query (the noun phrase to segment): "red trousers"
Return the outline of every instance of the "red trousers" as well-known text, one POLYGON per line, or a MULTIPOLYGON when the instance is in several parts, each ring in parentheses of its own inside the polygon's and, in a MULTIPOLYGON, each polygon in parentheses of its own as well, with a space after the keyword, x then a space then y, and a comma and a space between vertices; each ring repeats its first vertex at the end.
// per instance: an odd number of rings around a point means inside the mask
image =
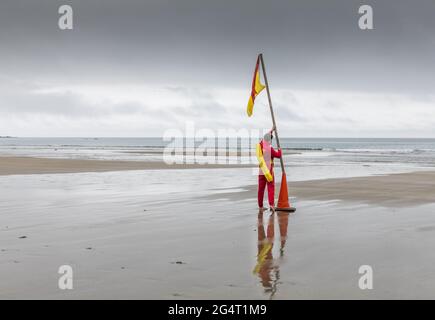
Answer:
POLYGON ((264 193, 266 185, 267 185, 268 193, 268 201, 270 206, 274 206, 274 195, 275 187, 274 183, 275 179, 273 174, 273 179, 271 182, 267 182, 266 176, 262 175, 258 175, 258 204, 259 208, 263 208, 263 203, 264 193))

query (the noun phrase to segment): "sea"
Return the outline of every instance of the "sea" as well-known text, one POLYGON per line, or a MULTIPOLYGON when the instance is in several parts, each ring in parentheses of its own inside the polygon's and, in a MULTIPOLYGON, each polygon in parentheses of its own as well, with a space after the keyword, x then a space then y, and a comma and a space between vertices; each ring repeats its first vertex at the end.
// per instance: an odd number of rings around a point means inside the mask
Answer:
MULTIPOLYGON (((171 140, 155 137, 137 138, 100 138, 96 137, 80 138, 43 138, 9 137, 0 139, 0 156, 25 156, 51 158, 141 161, 183 161, 190 163, 199 161, 209 163, 256 163, 255 152, 255 145, 257 140, 230 138, 198 140, 183 137, 180 141, 171 140)), ((316 174, 322 178, 356 176, 425 170, 435 170, 435 139, 363 138, 292 138, 288 137, 280 139, 286 166, 300 168, 294 172, 301 172, 301 177, 292 177, 296 180, 304 179, 315 167, 316 174)))

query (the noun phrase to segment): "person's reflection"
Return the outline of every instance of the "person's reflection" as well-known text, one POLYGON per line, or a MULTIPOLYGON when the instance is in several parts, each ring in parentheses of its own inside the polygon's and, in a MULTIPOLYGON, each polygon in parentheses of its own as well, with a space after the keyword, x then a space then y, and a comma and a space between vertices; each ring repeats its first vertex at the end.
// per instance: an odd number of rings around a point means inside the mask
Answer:
MULTIPOLYGON (((279 261, 274 260, 273 255, 275 214, 271 214, 268 220, 267 228, 266 229, 263 221, 263 213, 258 213, 258 246, 257 263, 253 272, 259 276, 261 283, 264 288, 266 293, 270 294, 270 298, 272 298, 276 292, 280 274, 279 271, 279 261)), ((286 242, 287 236, 288 220, 289 214, 284 212, 278 212, 277 216, 280 234, 280 257, 284 256, 284 249, 286 242)))

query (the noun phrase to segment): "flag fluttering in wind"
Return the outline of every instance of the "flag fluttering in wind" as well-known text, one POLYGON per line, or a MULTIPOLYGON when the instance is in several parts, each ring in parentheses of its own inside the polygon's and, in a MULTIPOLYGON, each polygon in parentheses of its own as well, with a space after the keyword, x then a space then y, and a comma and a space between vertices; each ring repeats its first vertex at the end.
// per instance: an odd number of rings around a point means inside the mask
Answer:
POLYGON ((259 65, 260 61, 260 56, 258 56, 257 60, 254 74, 252 84, 251 95, 250 95, 247 107, 247 112, 248 116, 251 116, 253 112, 254 102, 256 97, 265 87, 260 81, 259 65))

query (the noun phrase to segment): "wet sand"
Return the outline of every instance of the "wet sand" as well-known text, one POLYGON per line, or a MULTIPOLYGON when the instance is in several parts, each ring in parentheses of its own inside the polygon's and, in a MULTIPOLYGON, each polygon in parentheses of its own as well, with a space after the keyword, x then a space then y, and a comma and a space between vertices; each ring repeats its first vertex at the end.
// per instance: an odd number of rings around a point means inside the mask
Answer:
MULTIPOLYGON (((428 204, 435 200, 435 171, 415 172, 352 178, 330 179, 292 182, 290 186, 290 195, 297 198, 311 200, 332 200, 355 201, 380 205, 394 206, 428 204)), ((231 164, 177 164, 169 165, 161 161, 148 162, 142 161, 81 160, 75 159, 59 159, 24 157, 13 157, 1 156, 0 161, 0 175, 52 174, 69 173, 102 172, 139 170, 191 169, 244 168, 256 167, 253 165, 231 164)), ((239 200, 256 193, 256 185, 245 186, 245 192, 229 192, 228 197, 234 200, 239 200)))
MULTIPOLYGON (((411 206, 429 204, 435 202, 435 171, 425 171, 421 172, 417 172, 354 178, 317 180, 310 181, 292 182, 289 193, 298 198, 312 200, 332 200, 353 201, 370 204, 392 207, 411 206)), ((257 187, 251 187, 251 191, 257 187)))
MULTIPOLYGON (((292 199, 305 200, 328 201, 333 201, 337 200, 342 201, 363 203, 391 207, 414 206, 435 203, 435 171, 422 171, 420 172, 403 173, 363 177, 302 181, 294 181, 289 184, 289 194, 292 199)), ((257 185, 250 185, 245 187, 243 191, 235 193, 231 191, 207 196, 210 199, 220 199, 224 198, 234 201, 250 198, 257 193, 257 185)), ((279 179, 276 187, 277 193, 279 190, 279 179)))
POLYGON ((29 174, 43 174, 66 173, 95 172, 121 171, 136 170, 149 170, 172 169, 199 169, 222 168, 247 167, 253 167, 252 165, 232 164, 173 164, 169 165, 161 161, 124 161, 102 160, 57 159, 49 158, 21 157, 16 157, 0 156, 0 175, 29 174))
POLYGON ((244 187, 240 178, 235 178, 240 169, 209 169, 206 182, 201 170, 160 170, 62 174, 8 175, 0 177, 1 210, 0 239, 0 298, 9 299, 252 299, 376 299, 435 298, 435 271, 435 226, 433 215, 435 204, 429 203, 433 188, 433 173, 419 173, 290 183, 290 192, 298 212, 290 215, 264 213, 258 216, 255 187, 244 187), (74 272, 74 290, 60 290, 58 286, 60 265, 70 265, 74 272), (360 265, 372 265, 374 272, 374 290, 359 290, 360 265), (406 205, 397 206, 394 198, 406 197, 406 205))
POLYGON ((292 185, 291 189, 295 196, 303 199, 322 200, 337 200, 354 201, 378 205, 393 207, 409 206, 429 204, 435 202, 435 171, 418 172, 369 177, 363 177, 347 179, 333 179, 313 181, 299 182, 292 185))

